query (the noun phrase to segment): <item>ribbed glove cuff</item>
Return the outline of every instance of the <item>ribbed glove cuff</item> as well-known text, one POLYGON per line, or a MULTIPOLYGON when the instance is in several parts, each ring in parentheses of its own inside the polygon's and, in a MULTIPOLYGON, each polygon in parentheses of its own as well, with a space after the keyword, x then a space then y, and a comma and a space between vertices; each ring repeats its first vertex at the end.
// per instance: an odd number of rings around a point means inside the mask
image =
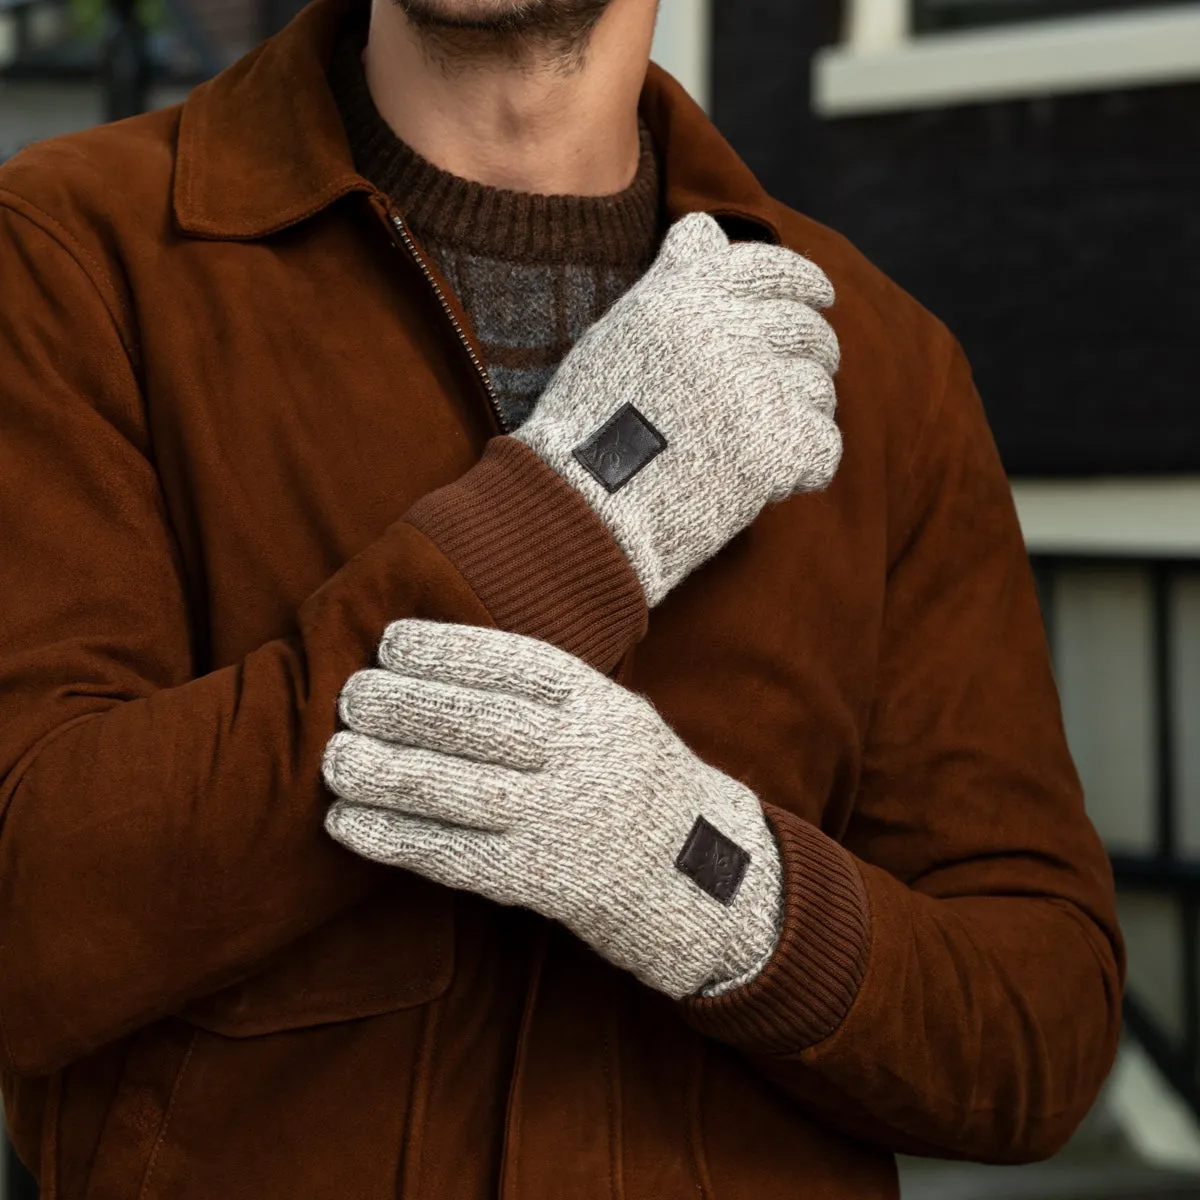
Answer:
POLYGON ((842 1023, 855 1000, 865 974, 870 949, 871 921, 865 885, 851 854, 808 822, 777 807, 765 806, 765 814, 777 840, 783 868, 785 902, 782 929, 776 951, 762 972, 743 988, 714 997, 681 1000, 688 1021, 705 1034, 750 1053, 781 1054, 798 1052, 824 1039, 842 1023))
POLYGON ((626 650, 644 635, 648 618, 645 596, 630 564, 608 530, 584 499, 524 444, 509 436, 491 440, 480 462, 457 481, 426 496, 409 510, 404 519, 431 539, 461 572, 500 628, 551 642, 607 674, 614 668, 626 650))

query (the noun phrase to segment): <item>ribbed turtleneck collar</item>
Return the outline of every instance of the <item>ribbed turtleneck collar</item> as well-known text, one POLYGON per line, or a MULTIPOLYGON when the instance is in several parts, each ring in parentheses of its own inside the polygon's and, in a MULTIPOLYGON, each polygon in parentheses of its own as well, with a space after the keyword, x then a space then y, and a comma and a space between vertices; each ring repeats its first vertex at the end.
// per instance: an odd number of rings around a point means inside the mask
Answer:
POLYGON ((366 29, 358 25, 345 30, 334 55, 328 78, 344 122, 358 171, 393 199, 422 239, 433 244, 450 245, 466 253, 512 261, 644 266, 652 259, 660 238, 661 204, 658 164, 648 129, 641 124, 641 154, 637 174, 628 189, 611 196, 536 195, 491 187, 458 177, 434 165, 397 137, 378 111, 369 91, 362 60, 366 29))

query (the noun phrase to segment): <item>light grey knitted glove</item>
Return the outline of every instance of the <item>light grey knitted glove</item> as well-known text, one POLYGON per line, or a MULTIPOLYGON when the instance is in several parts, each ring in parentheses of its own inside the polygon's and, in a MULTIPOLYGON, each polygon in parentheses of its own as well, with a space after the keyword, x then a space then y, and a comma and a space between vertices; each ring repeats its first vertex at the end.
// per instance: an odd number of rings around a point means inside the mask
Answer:
POLYGON ((564 361, 527 422, 514 434, 579 491, 605 522, 630 561, 651 606, 753 520, 768 502, 829 485, 840 460, 842 443, 834 418, 838 344, 833 330, 817 310, 833 303, 833 288, 819 266, 783 247, 754 243, 731 244, 713 217, 694 213, 674 224, 653 267, 577 344, 564 361))
POLYGON ((331 807, 325 824, 333 837, 359 855, 558 920, 609 960, 671 997, 722 992, 749 980, 765 965, 777 941, 783 899, 778 849, 753 792, 700 760, 666 725, 648 701, 548 643, 497 630, 408 619, 390 625, 379 648, 381 668, 352 675, 340 696, 339 713, 348 728, 332 737, 323 760, 326 784, 341 800, 331 807))

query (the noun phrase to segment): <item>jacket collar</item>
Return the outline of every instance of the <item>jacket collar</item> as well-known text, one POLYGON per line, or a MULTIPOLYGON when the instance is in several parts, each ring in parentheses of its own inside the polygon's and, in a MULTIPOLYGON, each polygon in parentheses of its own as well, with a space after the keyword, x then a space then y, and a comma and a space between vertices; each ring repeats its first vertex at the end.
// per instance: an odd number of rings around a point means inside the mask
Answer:
MULTIPOLYGON (((251 240, 271 234, 308 218, 347 194, 374 190, 354 169, 350 148, 326 76, 338 29, 362 0, 315 0, 280 33, 215 78, 195 88, 184 104, 180 120, 173 202, 178 226, 185 234, 212 239, 251 240)), ((666 210, 671 221, 694 210, 756 225, 755 235, 779 241, 773 204, 757 180, 696 104, 669 74, 651 65, 640 104, 663 163, 666 210)))

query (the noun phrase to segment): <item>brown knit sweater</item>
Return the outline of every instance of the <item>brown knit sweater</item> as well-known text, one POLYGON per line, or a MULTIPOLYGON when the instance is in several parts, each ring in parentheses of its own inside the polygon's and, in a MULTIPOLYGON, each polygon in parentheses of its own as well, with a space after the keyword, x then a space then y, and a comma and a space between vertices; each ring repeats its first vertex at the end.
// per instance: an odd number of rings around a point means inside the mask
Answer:
POLYGON ((468 313, 497 396, 503 425, 511 432, 523 422, 571 346, 648 267, 660 241, 663 224, 658 165, 648 130, 641 126, 641 158, 632 185, 616 195, 597 197, 528 194, 485 186, 441 170, 398 138, 380 115, 369 93, 362 62, 365 29, 353 26, 340 39, 329 71, 330 83, 343 118, 358 171, 394 199, 468 313))

